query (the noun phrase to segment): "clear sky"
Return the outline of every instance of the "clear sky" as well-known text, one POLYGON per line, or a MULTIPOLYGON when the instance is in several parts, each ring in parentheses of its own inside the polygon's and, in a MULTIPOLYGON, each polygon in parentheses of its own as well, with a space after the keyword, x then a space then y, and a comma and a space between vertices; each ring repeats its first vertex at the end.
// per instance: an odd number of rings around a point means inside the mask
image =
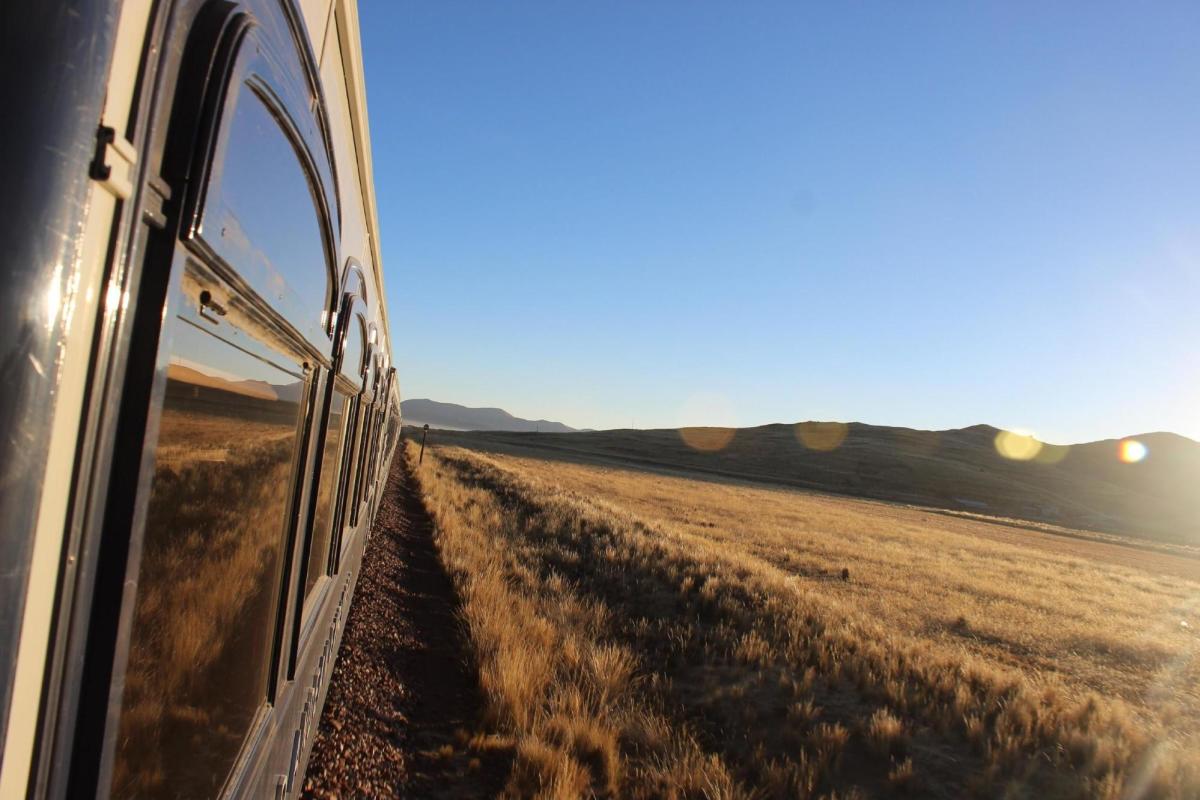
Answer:
POLYGON ((403 396, 505 408, 516 415, 596 428, 837 420, 943 429, 985 422, 1066 443, 1165 429, 1200 437, 1200 3, 1017 3, 407 2, 360 0, 376 186, 392 329, 403 396))

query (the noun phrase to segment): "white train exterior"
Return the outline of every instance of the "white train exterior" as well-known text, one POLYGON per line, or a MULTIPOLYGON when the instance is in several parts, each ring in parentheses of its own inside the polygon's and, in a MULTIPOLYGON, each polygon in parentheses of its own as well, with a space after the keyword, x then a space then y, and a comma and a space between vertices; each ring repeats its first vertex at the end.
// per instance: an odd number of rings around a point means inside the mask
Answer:
POLYGON ((8 182, 0 224, 6 247, 0 291, 0 511, 0 797, 292 797, 298 794, 367 538, 398 437, 400 412, 382 276, 357 11, 354 0, 85 0, 5 5, 3 12, 4 104, 12 119, 2 157, 8 182))

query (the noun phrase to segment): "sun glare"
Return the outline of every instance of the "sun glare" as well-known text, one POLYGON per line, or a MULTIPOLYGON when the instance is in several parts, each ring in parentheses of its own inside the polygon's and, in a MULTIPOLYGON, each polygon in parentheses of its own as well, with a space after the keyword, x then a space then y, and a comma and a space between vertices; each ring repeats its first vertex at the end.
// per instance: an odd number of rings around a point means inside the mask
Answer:
POLYGON ((997 451, 1000 455, 1013 460, 1026 461, 1034 459, 1042 451, 1043 444, 1031 434, 1016 431, 1002 430, 996 435, 994 444, 997 451))
POLYGON ((685 427, 678 430, 680 436, 684 443, 696 450, 707 452, 715 452, 723 449, 728 446, 735 436, 735 429, 722 427, 685 427))
POLYGON ((1148 448, 1142 442, 1132 439, 1126 439, 1119 442, 1119 458, 1123 463, 1130 464, 1139 462, 1145 459, 1148 454, 1148 448))
POLYGON ((737 420, 733 405, 726 396, 716 392, 699 392, 688 397, 679 413, 678 420, 679 434, 684 443, 695 450, 713 452, 725 449, 734 438, 737 420))

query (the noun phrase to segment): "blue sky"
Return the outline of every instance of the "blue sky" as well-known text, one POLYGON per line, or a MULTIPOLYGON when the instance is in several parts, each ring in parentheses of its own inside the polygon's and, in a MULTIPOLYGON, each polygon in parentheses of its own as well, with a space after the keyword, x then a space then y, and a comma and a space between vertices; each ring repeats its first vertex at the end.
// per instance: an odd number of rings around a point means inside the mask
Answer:
POLYGON ((376 185, 395 355, 404 396, 488 406, 590 428, 762 423, 823 418, 940 429, 986 422, 1065 443, 1167 429, 1200 439, 1200 61, 1200 5, 1063 3, 478 3, 363 0, 360 5, 376 185))

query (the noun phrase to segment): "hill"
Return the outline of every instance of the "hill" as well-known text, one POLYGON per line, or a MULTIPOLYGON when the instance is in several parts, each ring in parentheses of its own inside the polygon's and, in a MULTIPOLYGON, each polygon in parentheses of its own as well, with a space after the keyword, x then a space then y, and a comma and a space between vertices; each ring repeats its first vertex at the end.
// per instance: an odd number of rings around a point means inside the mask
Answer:
POLYGON ((428 399, 402 400, 401 407, 404 423, 419 426, 427 424, 432 428, 461 431, 547 432, 552 433, 572 433, 576 430, 559 422, 544 420, 529 420, 516 417, 499 408, 472 408, 456 404, 439 402, 428 399))
POLYGON ((263 400, 273 401, 280 399, 276 388, 261 380, 238 380, 210 374, 185 364, 172 362, 167 368, 168 379, 184 384, 209 388, 263 400))
POLYGON ((498 433, 442 436, 469 446, 517 450, 565 460, 614 463, 765 482, 942 508, 962 514, 983 514, 1200 547, 1200 495, 1192 488, 1200 471, 1200 443, 1171 433, 1151 433, 1135 437, 1149 448, 1145 460, 1128 465, 1118 459, 1118 439, 1062 447, 1046 446, 1041 458, 1023 461, 1002 457, 995 446, 1000 430, 984 424, 941 432, 853 423, 800 423, 733 429, 710 428, 604 431, 533 437, 498 433))

